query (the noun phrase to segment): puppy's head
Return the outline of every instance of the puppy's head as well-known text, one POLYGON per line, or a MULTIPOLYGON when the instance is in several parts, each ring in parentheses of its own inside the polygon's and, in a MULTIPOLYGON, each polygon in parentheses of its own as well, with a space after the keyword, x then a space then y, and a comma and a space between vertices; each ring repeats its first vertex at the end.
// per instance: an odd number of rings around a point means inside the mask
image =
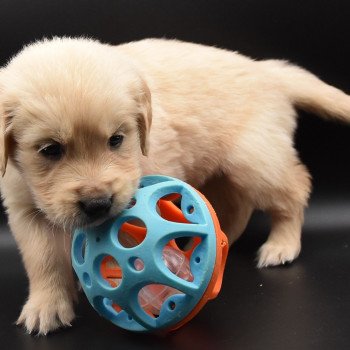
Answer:
POLYGON ((116 214, 127 205, 137 187, 139 178, 141 174, 140 163, 141 154, 146 155, 148 146, 148 136, 151 120, 151 106, 149 90, 135 68, 112 47, 91 40, 73 39, 55 39, 37 43, 27 47, 10 61, 8 65, 0 71, 0 113, 1 117, 0 140, 0 151, 1 171, 5 172, 8 158, 20 171, 32 194, 36 207, 43 211, 48 219, 54 223, 73 227, 97 223, 109 216, 116 214))

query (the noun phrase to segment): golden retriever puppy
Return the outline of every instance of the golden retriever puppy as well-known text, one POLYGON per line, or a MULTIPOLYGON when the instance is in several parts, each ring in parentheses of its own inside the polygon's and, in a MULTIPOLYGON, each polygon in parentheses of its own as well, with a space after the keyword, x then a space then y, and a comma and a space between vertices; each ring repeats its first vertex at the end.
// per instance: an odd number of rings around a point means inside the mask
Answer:
POLYGON ((212 201, 231 242, 241 235, 255 207, 271 213, 272 227, 267 241, 258 252, 258 267, 270 266, 292 261, 299 255, 303 213, 310 191, 310 175, 301 163, 293 146, 293 135, 296 125, 295 105, 344 121, 350 121, 350 97, 299 67, 277 60, 255 61, 233 52, 183 42, 151 39, 113 47, 89 39, 54 38, 29 45, 0 70, 1 166, 3 177, 1 181, 2 196, 9 215, 9 223, 20 250, 29 279, 29 297, 18 320, 28 331, 43 334, 70 323, 74 316, 73 305, 76 294, 69 256, 70 233, 75 227, 98 224, 110 216, 117 215, 128 203, 137 187, 141 175, 155 173, 177 177, 203 189, 212 201))

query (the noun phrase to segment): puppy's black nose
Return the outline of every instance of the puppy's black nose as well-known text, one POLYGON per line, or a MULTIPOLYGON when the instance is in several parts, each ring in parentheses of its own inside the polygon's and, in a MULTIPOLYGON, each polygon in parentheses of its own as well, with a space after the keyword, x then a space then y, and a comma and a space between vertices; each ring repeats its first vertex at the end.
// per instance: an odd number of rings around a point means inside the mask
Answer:
POLYGON ((100 197, 96 198, 86 198, 78 202, 80 209, 90 218, 97 218, 102 216, 108 213, 112 205, 112 197, 100 197))

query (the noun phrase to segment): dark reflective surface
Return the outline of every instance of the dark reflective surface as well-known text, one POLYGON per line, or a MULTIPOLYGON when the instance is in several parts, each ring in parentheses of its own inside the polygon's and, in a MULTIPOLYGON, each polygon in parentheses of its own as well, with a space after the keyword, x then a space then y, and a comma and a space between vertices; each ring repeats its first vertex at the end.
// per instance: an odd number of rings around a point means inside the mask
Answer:
MULTIPOLYGON (((7 345, 2 349, 71 349, 84 348, 91 349, 114 346, 121 349, 187 349, 191 348, 216 349, 347 349, 350 343, 350 282, 349 278, 350 264, 350 216, 341 228, 330 215, 328 225, 334 224, 334 229, 323 225, 325 207, 316 204, 305 226, 303 241, 303 250, 300 257, 292 264, 288 266, 259 270, 254 267, 255 252, 266 237, 267 227, 262 215, 256 215, 246 233, 230 252, 227 264, 222 292, 217 299, 207 304, 200 314, 187 325, 176 332, 165 336, 136 334, 121 330, 97 315, 87 302, 84 296, 80 295, 80 303, 77 307, 77 318, 73 323, 73 327, 42 338, 30 336, 12 324, 16 318, 25 299, 27 291, 27 282, 18 253, 7 229, 3 225, 0 235, 0 337, 1 343, 7 345)), ((350 212, 350 202, 337 210, 350 212)))

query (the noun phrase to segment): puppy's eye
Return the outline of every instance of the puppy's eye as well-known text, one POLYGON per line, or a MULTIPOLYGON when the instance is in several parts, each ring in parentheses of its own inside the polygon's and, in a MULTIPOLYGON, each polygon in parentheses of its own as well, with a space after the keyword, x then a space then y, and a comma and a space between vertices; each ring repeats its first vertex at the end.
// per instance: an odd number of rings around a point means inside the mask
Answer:
POLYGON ((60 144, 56 142, 52 143, 46 144, 39 148, 38 152, 45 157, 52 160, 58 160, 63 156, 64 150, 63 146, 60 144))
POLYGON ((117 134, 110 137, 108 143, 111 149, 115 149, 119 147, 122 143, 124 138, 124 136, 119 134, 117 134))

